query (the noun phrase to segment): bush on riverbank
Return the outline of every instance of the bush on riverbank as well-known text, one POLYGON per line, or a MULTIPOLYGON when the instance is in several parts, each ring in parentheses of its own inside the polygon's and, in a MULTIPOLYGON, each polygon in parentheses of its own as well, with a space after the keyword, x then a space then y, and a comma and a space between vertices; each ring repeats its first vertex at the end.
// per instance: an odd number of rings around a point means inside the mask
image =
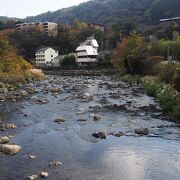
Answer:
POLYGON ((162 108, 163 108, 164 112, 170 116, 171 117, 175 118, 176 120, 180 120, 180 93, 174 89, 171 85, 161 82, 156 78, 149 77, 145 77, 142 79, 142 83, 146 92, 150 95, 158 99, 162 108))
POLYGON ((130 75, 126 75, 120 78, 120 79, 125 82, 126 82, 131 85, 142 84, 147 94, 151 96, 156 98, 159 102, 163 110, 169 117, 173 118, 179 122, 180 120, 180 94, 172 85, 162 82, 156 77, 151 76, 141 77, 136 75, 134 76, 130 75))

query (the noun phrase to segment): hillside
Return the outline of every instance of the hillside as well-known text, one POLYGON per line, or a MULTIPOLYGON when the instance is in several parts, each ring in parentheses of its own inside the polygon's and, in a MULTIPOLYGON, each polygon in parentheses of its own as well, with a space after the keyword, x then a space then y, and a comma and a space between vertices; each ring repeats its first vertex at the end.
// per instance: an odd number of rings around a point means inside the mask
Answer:
POLYGON ((0 21, 4 22, 13 21, 11 20, 15 21, 20 20, 18 18, 8 17, 4 16, 0 16, 0 21))
POLYGON ((159 19, 177 16, 180 16, 179 11, 180 13, 180 0, 124 0, 93 0, 88 2, 80 4, 79 6, 74 6, 70 8, 61 9, 54 12, 50 12, 44 13, 34 17, 27 17, 24 21, 51 21, 65 23, 71 23, 77 18, 84 21, 103 24, 111 24, 117 22, 125 22, 130 21, 134 22, 139 25, 142 24, 146 25, 157 24, 159 19))

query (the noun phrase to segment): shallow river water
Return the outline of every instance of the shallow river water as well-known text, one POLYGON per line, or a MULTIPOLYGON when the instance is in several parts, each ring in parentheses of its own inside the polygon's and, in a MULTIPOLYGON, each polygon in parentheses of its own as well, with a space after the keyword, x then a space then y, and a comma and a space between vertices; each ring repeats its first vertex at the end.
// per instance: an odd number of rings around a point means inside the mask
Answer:
POLYGON ((16 124, 18 128, 14 130, 0 131, 0 136, 7 135, 13 136, 10 143, 22 146, 22 151, 16 155, 12 156, 6 155, 0 155, 0 180, 22 180, 33 174, 39 175, 40 171, 45 171, 49 173, 48 179, 53 180, 180 180, 180 131, 179 127, 162 114, 161 109, 155 99, 146 95, 140 87, 131 87, 124 83, 117 81, 113 78, 104 76, 98 77, 61 77, 54 76, 45 81, 34 84, 35 88, 39 90, 39 93, 32 95, 35 97, 29 97, 21 101, 8 103, 1 103, 0 110, 0 117, 3 122, 16 124), (145 136, 139 136, 133 131, 137 128, 149 128, 149 135, 145 136), (104 132, 108 135, 106 139, 96 139, 91 134, 96 132, 104 132), (48 99, 48 103, 40 104, 32 100, 37 98, 48 99), (49 163, 54 161, 61 161, 63 165, 55 166, 49 166, 49 163), (122 131, 125 135, 121 137, 116 137, 111 134, 122 131), (63 118, 67 121, 59 124, 53 121, 58 118, 63 118), (102 118, 97 121, 93 120, 92 113, 96 114, 102 118), (62 88, 60 93, 54 92, 52 89, 62 88), (29 159, 28 155, 34 155, 37 159, 29 159), (82 118, 85 121, 77 121, 82 118))

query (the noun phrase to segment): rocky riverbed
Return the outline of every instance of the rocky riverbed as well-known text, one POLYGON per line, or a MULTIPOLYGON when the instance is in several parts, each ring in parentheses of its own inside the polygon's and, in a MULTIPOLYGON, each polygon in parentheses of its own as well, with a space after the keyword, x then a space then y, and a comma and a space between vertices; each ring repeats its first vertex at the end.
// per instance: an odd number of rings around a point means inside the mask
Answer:
POLYGON ((115 77, 103 76, 80 76, 76 77, 66 76, 47 76, 47 79, 41 82, 29 82, 24 85, 20 85, 20 90, 1 88, 0 95, 0 180, 28 179, 46 178, 54 180, 110 180, 108 179, 119 180, 124 179, 131 180, 148 179, 157 180, 179 180, 180 176, 180 136, 179 125, 172 122, 168 118, 164 116, 158 102, 153 98, 146 95, 140 86, 130 86, 123 82, 117 81, 115 77), (18 148, 16 153, 12 153, 13 148, 18 148))

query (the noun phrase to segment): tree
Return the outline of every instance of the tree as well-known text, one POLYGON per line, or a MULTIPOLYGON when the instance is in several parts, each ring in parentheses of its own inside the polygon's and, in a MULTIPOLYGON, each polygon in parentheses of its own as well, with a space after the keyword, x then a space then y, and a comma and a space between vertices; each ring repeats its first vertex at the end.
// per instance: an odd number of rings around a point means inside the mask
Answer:
POLYGON ((9 82, 18 81, 24 79, 25 79, 27 71, 28 70, 31 68, 31 65, 25 61, 22 57, 18 56, 15 50, 10 44, 7 37, 6 36, 2 34, 2 36, 0 33, 0 80, 2 81, 9 82))
POLYGON ((139 36, 134 32, 130 34, 131 35, 127 38, 124 38, 121 43, 118 44, 116 48, 114 53, 113 64, 117 67, 121 68, 124 71, 131 74, 141 74, 143 69, 142 68, 143 61, 144 57, 145 46, 144 45, 143 38, 139 36))
POLYGON ((71 68, 76 67, 76 59, 74 55, 70 54, 68 55, 66 55, 60 64, 62 67, 67 68, 71 68))

